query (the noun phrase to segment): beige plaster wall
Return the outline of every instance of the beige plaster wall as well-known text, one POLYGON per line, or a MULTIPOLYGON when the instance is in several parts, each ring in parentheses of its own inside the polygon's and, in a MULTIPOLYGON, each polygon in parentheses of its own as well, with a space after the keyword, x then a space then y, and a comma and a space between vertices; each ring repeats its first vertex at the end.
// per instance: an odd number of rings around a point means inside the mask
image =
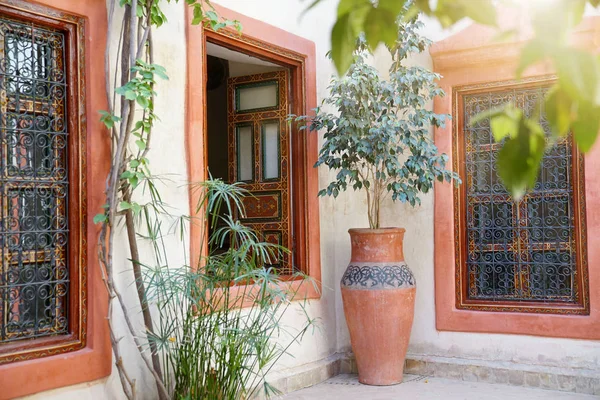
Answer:
MULTIPOLYGON (((433 264, 433 195, 425 195, 421 207, 413 209, 402 204, 388 202, 383 209, 384 225, 406 227, 405 253, 407 262, 414 272, 418 284, 415 317, 409 352, 414 355, 486 360, 496 362, 512 362, 568 368, 600 369, 600 343, 596 342, 508 335, 497 335, 439 332, 435 328, 433 264)), ((294 357, 285 357, 276 371, 278 376, 293 374, 298 367, 310 365, 338 353, 350 350, 349 338, 345 322, 339 288, 339 282, 349 260, 350 250, 347 229, 355 227, 367 227, 366 202, 363 193, 348 191, 336 199, 324 198, 320 201, 321 225, 310 229, 320 229, 321 236, 322 298, 307 305, 311 317, 319 319, 319 328, 306 333, 301 345, 294 345, 290 350, 294 357)), ((187 175, 184 138, 185 54, 184 4, 164 4, 169 23, 155 31, 156 62, 166 67, 170 77, 169 82, 159 82, 156 112, 162 119, 157 125, 150 156, 155 174, 170 174, 170 181, 161 189, 165 199, 178 213, 188 213, 188 194, 185 185, 187 175)), ((218 4, 286 30, 315 42, 317 58, 317 93, 319 102, 326 94, 333 67, 325 55, 329 48, 330 31, 335 18, 337 1, 325 1, 303 16, 299 17, 309 3, 301 0, 213 0, 218 4)), ((30 396, 31 399, 123 399, 118 378, 114 371, 107 379, 30 396)), ((131 338, 127 337, 122 343, 129 370, 137 380, 141 398, 152 398, 153 381, 142 365, 131 338)), ((186 262, 188 250, 182 251, 181 243, 174 238, 168 238, 171 261, 175 266, 186 262)), ((429 22, 424 33, 434 39, 440 39, 449 33, 429 22)), ((382 70, 387 70, 389 58, 380 48, 372 62, 382 70)), ((123 234, 117 240, 116 259, 126 260, 128 253, 123 234)), ((300 309, 297 305, 284 320, 289 326, 298 327, 300 309)), ((322 168, 319 172, 320 187, 324 186, 335 175, 322 168)), ((427 54, 413 59, 414 63, 431 67, 431 59, 427 54)), ((119 287, 131 289, 130 281, 121 278, 119 287)), ((135 292, 129 289, 127 297, 135 301, 135 292)), ((123 272, 130 267, 126 262, 118 266, 123 272)))

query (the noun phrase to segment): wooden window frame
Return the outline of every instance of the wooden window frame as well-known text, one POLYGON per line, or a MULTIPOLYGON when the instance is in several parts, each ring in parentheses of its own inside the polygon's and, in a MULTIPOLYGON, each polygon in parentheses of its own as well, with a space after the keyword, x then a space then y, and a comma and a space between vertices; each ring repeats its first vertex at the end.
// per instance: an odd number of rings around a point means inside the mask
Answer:
MULTIPOLYGON (((562 338, 594 340, 600 339, 600 295, 600 269, 593 266, 600 264, 600 218, 590 212, 586 214, 589 287, 589 315, 470 310, 456 308, 457 271, 456 266, 456 245, 453 233, 457 211, 454 206, 454 187, 450 185, 436 182, 434 189, 434 264, 436 329, 440 331, 528 335, 562 338)), ((442 76, 438 84, 447 93, 445 97, 434 99, 434 111, 438 113, 453 114, 454 91, 466 86, 513 80, 519 63, 521 49, 531 37, 532 31, 528 30, 523 34, 506 41, 495 41, 496 31, 480 25, 472 24, 461 31, 432 45, 430 49, 434 70, 442 76)), ((600 206, 600 146, 596 146, 584 156, 585 206, 590 211, 600 206)), ((569 40, 573 45, 588 51, 597 52, 600 34, 597 28, 600 24, 600 16, 585 16, 578 27, 571 32, 569 40)), ((434 128, 434 139, 439 151, 449 155, 451 166, 453 162, 453 137, 454 123, 448 123, 445 127, 434 128)), ((500 31, 510 29, 516 25, 526 27, 529 23, 528 16, 519 9, 506 10, 498 22, 500 31)), ((525 80, 543 79, 554 72, 548 64, 539 63, 526 69, 521 78, 525 80)))
POLYGON ((68 239, 67 265, 69 272, 69 298, 66 311, 68 316, 68 333, 40 338, 22 340, 0 345, 0 364, 36 358, 78 350, 86 346, 86 328, 84 321, 88 314, 85 305, 87 301, 87 289, 85 285, 87 270, 87 260, 83 248, 87 240, 86 227, 87 208, 86 203, 86 187, 82 178, 86 175, 85 148, 86 144, 85 135, 80 133, 83 128, 82 120, 77 117, 85 106, 85 97, 81 95, 85 90, 85 84, 81 77, 82 70, 79 68, 82 48, 82 28, 84 21, 81 17, 72 16, 72 21, 56 20, 45 15, 24 11, 5 5, 0 5, 0 14, 9 18, 61 31, 64 35, 64 62, 66 75, 67 129, 67 140, 66 159, 68 171, 68 224, 69 228, 68 239))
POLYGON ((488 82, 480 84, 461 86, 453 89, 453 114, 453 170, 459 173, 463 184, 454 188, 453 198, 455 211, 454 228, 456 267, 456 308, 465 310, 562 314, 587 315, 590 311, 588 278, 586 221, 584 161, 583 156, 574 143, 571 144, 571 179, 573 183, 572 206, 574 213, 574 230, 576 254, 576 273, 577 283, 576 302, 562 302, 491 300, 469 299, 468 274, 466 263, 468 255, 468 245, 466 225, 467 221, 467 209, 466 205, 467 191, 466 163, 465 165, 466 152, 464 136, 464 96, 482 93, 499 92, 512 89, 523 89, 547 87, 556 82, 556 76, 543 76, 523 80, 488 82))
MULTIPOLYGON (((292 105, 290 112, 299 115, 306 115, 317 106, 316 95, 316 61, 315 46, 313 42, 268 24, 215 4, 216 11, 225 18, 240 21, 243 27, 241 35, 234 29, 225 28, 216 32, 199 25, 190 25, 194 15, 187 8, 187 77, 188 87, 186 111, 187 133, 188 175, 191 183, 207 179, 207 122, 205 117, 206 57, 206 46, 208 42, 280 65, 290 70, 292 105)), ((318 155, 318 136, 293 126, 289 129, 293 154, 291 162, 291 198, 293 212, 292 223, 294 234, 294 260, 300 270, 315 280, 315 285, 303 283, 302 279, 292 275, 281 278, 294 289, 299 289, 296 293, 296 299, 308 299, 321 298, 320 234, 318 192, 318 171, 313 167, 318 155)), ((190 252, 192 261, 200 258, 202 227, 192 223, 190 230, 190 252)), ((194 215, 198 199, 198 192, 190 189, 190 210, 194 215)))
POLYGON ((108 298, 103 282, 97 255, 99 228, 92 221, 95 210, 100 210, 104 200, 103 186, 95 183, 105 180, 110 168, 110 140, 105 128, 97 116, 98 110, 107 109, 103 60, 106 41, 106 4, 101 1, 59 0, 4 0, 0 6, 0 13, 14 19, 29 21, 65 32, 65 56, 67 75, 68 142, 69 216, 69 251, 71 279, 69 309, 70 317, 69 334, 17 342, 1 349, 0 360, 0 399, 14 398, 52 389, 95 380, 109 375, 113 367, 107 320, 108 298))

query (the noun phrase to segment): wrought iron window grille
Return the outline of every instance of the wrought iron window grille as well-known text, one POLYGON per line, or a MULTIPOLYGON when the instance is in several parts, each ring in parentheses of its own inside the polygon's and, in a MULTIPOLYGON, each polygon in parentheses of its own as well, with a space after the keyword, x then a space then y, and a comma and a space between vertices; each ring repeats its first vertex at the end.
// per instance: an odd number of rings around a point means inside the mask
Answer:
POLYGON ((545 116, 542 101, 549 84, 544 82, 535 84, 458 90, 455 99, 455 116, 458 120, 455 131, 454 165, 463 179, 463 187, 455 190, 457 257, 457 307, 490 311, 505 311, 586 313, 587 296, 584 211, 583 202, 583 158, 576 149, 570 136, 558 140, 545 154, 535 188, 518 202, 514 201, 505 189, 498 175, 496 159, 502 144, 494 142, 488 119, 471 126, 470 119, 480 112, 511 102, 517 105, 529 116, 539 111, 541 124, 549 136, 550 128, 545 116))
POLYGON ((2 260, 0 267, 0 344, 29 339, 68 333, 69 269, 67 263, 69 230, 67 214, 68 194, 67 132, 66 121, 67 112, 66 91, 65 38, 62 32, 0 16, 0 186, 1 200, 0 249, 2 260))

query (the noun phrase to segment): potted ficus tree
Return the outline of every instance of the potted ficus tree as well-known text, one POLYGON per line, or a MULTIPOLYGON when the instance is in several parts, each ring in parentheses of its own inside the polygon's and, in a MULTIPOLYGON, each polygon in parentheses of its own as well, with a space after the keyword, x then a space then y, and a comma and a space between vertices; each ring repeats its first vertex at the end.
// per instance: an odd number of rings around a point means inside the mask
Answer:
POLYGON ((429 109, 433 97, 445 95, 437 85, 438 75, 422 67, 405 65, 409 54, 423 52, 431 43, 416 32, 423 25, 416 20, 400 24, 396 44, 389 49, 393 59, 388 79, 383 79, 378 70, 365 61, 368 54, 366 43, 359 38, 353 62, 345 76, 332 79, 329 95, 312 118, 300 117, 311 130, 324 131, 324 140, 316 166, 324 165, 338 173, 319 196, 336 196, 350 187, 366 194, 369 229, 349 229, 352 251, 350 263, 343 276, 341 286, 345 314, 361 383, 376 385, 396 384, 402 381, 403 367, 413 320, 416 285, 412 272, 405 264, 402 249, 405 229, 398 227, 385 227, 385 221, 381 221, 381 206, 386 197, 415 206, 420 204, 420 195, 431 190, 435 181, 458 181, 458 175, 446 169, 447 155, 439 153, 431 138, 430 126, 442 127, 450 116, 435 113, 429 109))

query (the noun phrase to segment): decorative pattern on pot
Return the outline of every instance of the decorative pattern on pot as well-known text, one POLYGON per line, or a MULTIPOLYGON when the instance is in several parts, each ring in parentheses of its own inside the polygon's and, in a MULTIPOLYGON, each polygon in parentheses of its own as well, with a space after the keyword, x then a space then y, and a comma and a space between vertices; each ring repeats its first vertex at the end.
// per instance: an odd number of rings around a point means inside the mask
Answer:
POLYGON ((406 264, 392 265, 388 265, 350 264, 347 268, 341 280, 341 286, 350 289, 390 289, 416 287, 416 282, 413 274, 406 264))

